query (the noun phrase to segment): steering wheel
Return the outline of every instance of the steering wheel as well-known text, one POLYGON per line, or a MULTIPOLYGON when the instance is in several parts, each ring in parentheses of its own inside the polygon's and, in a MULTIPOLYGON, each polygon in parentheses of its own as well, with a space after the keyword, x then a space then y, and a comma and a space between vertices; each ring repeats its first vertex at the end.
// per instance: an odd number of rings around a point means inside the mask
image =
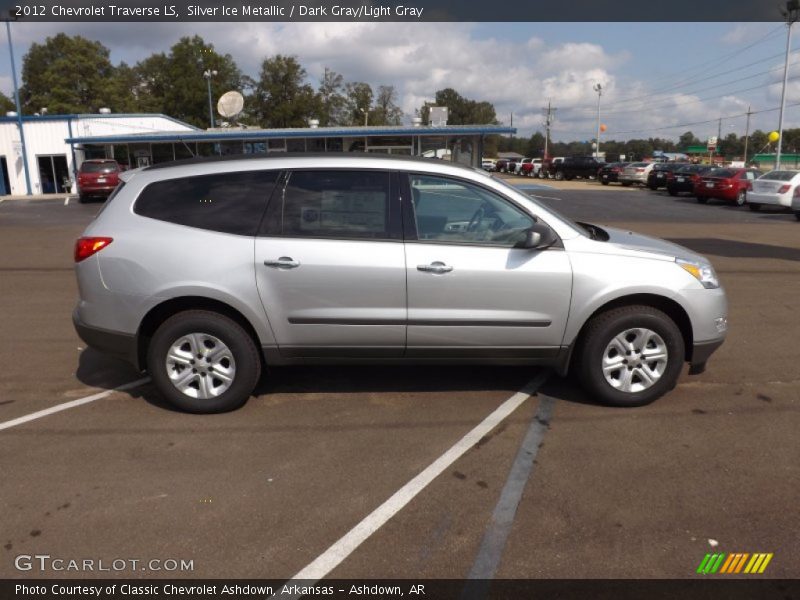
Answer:
POLYGON ((475 212, 471 218, 465 230, 469 232, 475 231, 485 215, 486 209, 486 204, 482 204, 475 212))

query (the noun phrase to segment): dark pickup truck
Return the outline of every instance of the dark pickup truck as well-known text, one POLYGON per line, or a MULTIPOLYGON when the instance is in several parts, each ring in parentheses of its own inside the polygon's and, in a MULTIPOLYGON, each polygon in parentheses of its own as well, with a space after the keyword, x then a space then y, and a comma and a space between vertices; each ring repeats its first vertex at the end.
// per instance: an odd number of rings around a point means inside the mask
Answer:
POLYGON ((599 169, 603 167, 605 163, 597 161, 594 157, 586 157, 579 156, 575 157, 566 157, 561 163, 556 166, 554 175, 557 180, 565 179, 570 180, 576 177, 589 178, 593 178, 597 176, 599 169))

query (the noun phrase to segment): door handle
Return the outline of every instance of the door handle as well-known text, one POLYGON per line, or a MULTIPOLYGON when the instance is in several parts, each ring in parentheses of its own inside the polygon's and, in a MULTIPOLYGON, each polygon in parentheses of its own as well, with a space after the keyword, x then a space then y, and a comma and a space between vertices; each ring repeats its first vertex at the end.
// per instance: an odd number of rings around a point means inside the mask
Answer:
POLYGON ((278 258, 277 260, 264 260, 264 265, 281 269, 290 269, 295 268, 300 266, 300 262, 294 260, 290 257, 284 257, 286 256, 278 258))
POLYGON ((453 266, 449 266, 444 263, 440 261, 435 261, 428 265, 418 265, 417 268, 419 271, 430 272, 440 274, 450 272, 453 270, 453 266))

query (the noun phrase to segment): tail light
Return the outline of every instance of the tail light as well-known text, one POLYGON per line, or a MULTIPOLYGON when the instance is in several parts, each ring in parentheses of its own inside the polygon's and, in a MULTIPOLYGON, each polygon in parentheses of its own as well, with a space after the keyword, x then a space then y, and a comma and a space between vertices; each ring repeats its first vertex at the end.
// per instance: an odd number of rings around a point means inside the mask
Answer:
POLYGON ((74 260, 76 263, 82 261, 108 246, 113 240, 113 238, 107 237, 80 237, 76 242, 74 252, 74 260))
POLYGON ((792 186, 789 184, 784 184, 779 188, 778 192, 779 194, 783 194, 789 191, 791 191, 790 190, 792 186))

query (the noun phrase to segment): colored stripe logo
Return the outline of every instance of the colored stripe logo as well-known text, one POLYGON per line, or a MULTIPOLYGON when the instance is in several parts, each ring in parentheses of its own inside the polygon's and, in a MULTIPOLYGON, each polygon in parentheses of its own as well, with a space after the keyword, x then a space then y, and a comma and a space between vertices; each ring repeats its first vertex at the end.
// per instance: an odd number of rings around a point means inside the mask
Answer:
POLYGON ((706 554, 697 569, 697 574, 737 574, 741 573, 748 574, 762 574, 773 557, 773 553, 716 553, 712 554, 706 554))

